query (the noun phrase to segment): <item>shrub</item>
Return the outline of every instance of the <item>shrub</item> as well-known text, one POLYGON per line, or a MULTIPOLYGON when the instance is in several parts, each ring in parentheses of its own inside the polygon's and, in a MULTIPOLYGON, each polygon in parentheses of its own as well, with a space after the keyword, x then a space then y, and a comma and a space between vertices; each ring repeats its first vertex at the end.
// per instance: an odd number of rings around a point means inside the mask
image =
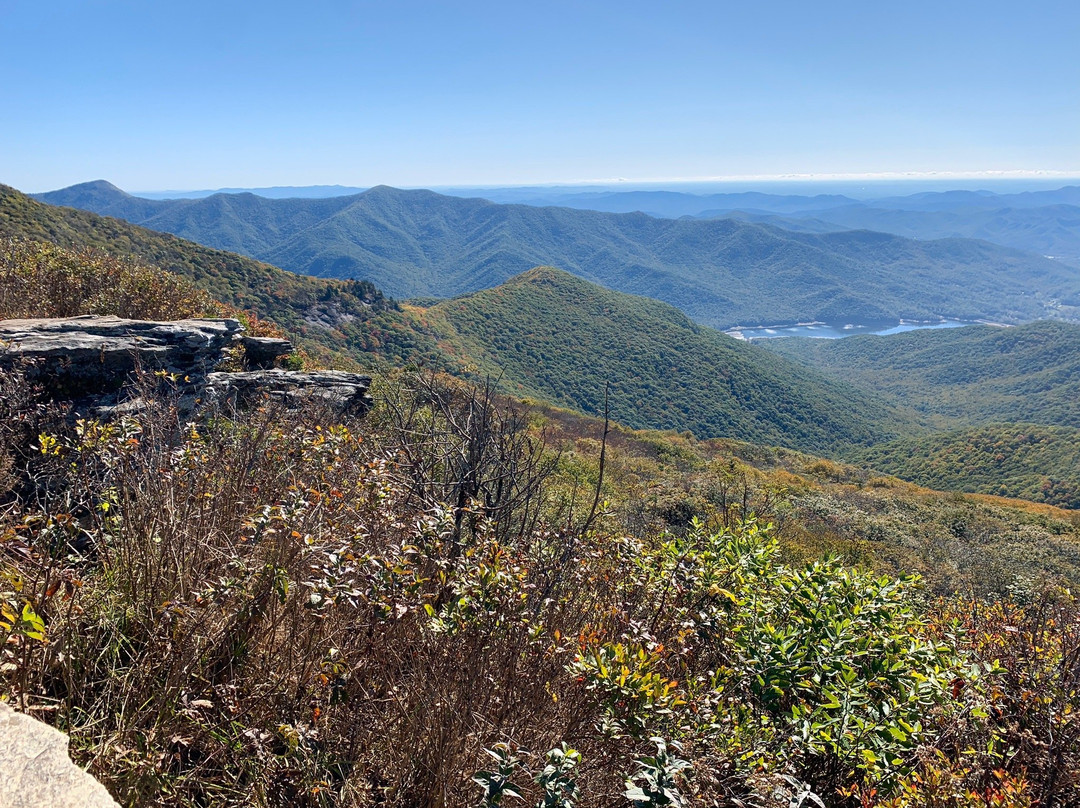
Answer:
POLYGON ((170 320, 191 317, 220 316, 220 306, 209 295, 178 276, 129 260, 122 260, 92 249, 73 250, 46 243, 8 239, 0 242, 0 319, 32 317, 67 317, 85 314, 110 314, 125 318, 170 320))
MULTIPOLYGON (((928 603, 914 579, 884 577, 829 561, 786 563, 774 527, 738 513, 670 535, 645 524, 637 534, 606 508, 567 510, 564 495, 581 480, 552 479, 560 467, 522 408, 486 392, 429 376, 385 382, 382 399, 367 420, 342 422, 324 410, 202 411, 185 420, 165 395, 134 416, 110 422, 29 419, 19 428, 0 425, 18 482, 0 505, 0 690, 27 711, 40 711, 71 734, 73 751, 126 805, 433 806, 476 804, 478 781, 489 804, 517 792, 527 804, 564 808, 620 804, 767 804, 780 792, 788 804, 873 805, 1064 805, 1076 801, 1078 614, 1067 593, 1014 593, 1024 604, 928 603), (485 766, 486 750, 499 751, 497 767, 485 766)), ((5 396, 30 400, 17 381, 5 396)), ((21 413, 19 402, 2 398, 4 412, 21 413)))

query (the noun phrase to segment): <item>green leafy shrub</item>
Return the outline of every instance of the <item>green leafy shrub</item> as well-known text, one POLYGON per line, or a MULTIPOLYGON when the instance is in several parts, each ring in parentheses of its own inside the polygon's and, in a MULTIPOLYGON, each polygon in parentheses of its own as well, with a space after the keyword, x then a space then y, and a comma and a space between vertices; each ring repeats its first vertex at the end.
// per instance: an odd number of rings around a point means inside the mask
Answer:
POLYGON ((657 808, 661 806, 671 806, 679 808, 687 804, 677 786, 683 771, 691 767, 691 763, 677 756, 681 749, 677 742, 668 743, 664 738, 656 737, 651 739, 656 745, 655 755, 635 759, 638 771, 626 781, 627 789, 624 795, 635 808, 657 808))

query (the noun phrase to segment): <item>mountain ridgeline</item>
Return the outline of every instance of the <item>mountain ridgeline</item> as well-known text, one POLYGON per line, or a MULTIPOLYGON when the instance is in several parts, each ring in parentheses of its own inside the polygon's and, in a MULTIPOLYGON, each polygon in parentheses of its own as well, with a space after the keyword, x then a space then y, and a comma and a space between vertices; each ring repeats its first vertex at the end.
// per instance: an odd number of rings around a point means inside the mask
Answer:
POLYGON ((348 354, 350 360, 369 367, 417 363, 476 379, 496 378, 504 391, 602 414, 605 385, 610 382, 611 417, 632 426, 691 430, 700 435, 736 437, 819 452, 866 445, 878 439, 913 434, 914 421, 880 400, 761 349, 694 323, 676 309, 660 302, 607 290, 564 272, 547 268, 531 270, 500 286, 428 307, 398 306, 369 285, 294 275, 266 264, 86 212, 42 204, 11 189, 0 188, 0 236, 55 241, 65 246, 92 247, 154 263, 191 280, 227 303, 245 306, 304 339, 305 344, 348 354))
POLYGON ((454 190, 455 195, 482 196, 495 202, 518 202, 538 206, 560 206, 611 212, 642 212, 659 217, 733 218, 770 223, 792 231, 833 232, 848 229, 867 229, 920 239, 979 238, 1004 246, 1050 256, 1080 266, 1080 185, 1047 190, 1003 194, 986 191, 944 191, 869 199, 856 199, 838 194, 797 195, 754 192, 704 194, 664 190, 631 190, 524 188, 454 190))
MULTIPOLYGON (((1043 321, 1008 329, 984 326, 840 340, 783 339, 741 344, 663 303, 602 288, 575 275, 549 268, 530 269, 492 287, 449 299, 398 305, 370 283, 303 277, 254 260, 80 210, 43 204, 0 186, 0 235, 99 249, 154 264, 185 277, 228 304, 249 309, 289 331, 321 359, 375 368, 417 364, 477 380, 495 378, 503 391, 594 414, 603 413, 605 389, 612 418, 633 427, 689 430, 702 437, 732 437, 848 458, 929 485, 1072 505, 1080 480, 1070 458, 1071 429, 1080 428, 1080 325, 1043 321)), ((304 224, 286 211, 294 203, 311 203, 309 228, 327 227, 320 215, 382 206, 387 238, 418 245, 416 200, 441 206, 446 197, 383 189, 352 197, 308 200, 267 200, 248 194, 183 201, 191 210, 218 210, 206 222, 222 221, 220 211, 260 225, 237 229, 237 239, 284 232, 304 224), (396 199, 394 219, 384 207, 396 199)), ((582 231, 581 211, 495 205, 477 200, 456 200, 501 222, 531 210, 550 223, 566 215, 569 231, 543 230, 542 237, 572 252, 597 234, 582 231)), ((101 183, 82 186, 72 203, 136 207, 155 216, 177 209, 174 202, 139 200, 101 183)), ((641 216, 586 214, 606 223, 608 235, 633 220, 646 229, 692 225, 641 216)), ((851 233, 846 236, 895 246, 905 240, 871 233, 851 233)), ((1015 314, 1038 295, 1021 293, 1009 304, 1015 314)), ((763 287, 769 280, 748 269, 745 277, 763 287)), ((750 227, 735 233, 739 238, 773 229, 750 227)), ((910 286, 910 277, 895 278, 897 295, 910 286)), ((438 231, 448 236, 456 225, 444 217, 438 231)), ((1043 262, 1057 273, 1072 272, 1062 264, 1043 262)), ((486 281, 498 282, 502 271, 490 268, 486 281)), ((878 262, 881 254, 870 250, 865 260, 878 262)), ((507 235, 496 226, 492 244, 507 235)), ((1012 282, 1022 287, 1031 281, 1018 275, 1012 282)), ((960 240, 961 248, 989 246, 960 240)), ((786 233, 782 251, 793 247, 786 233)), ((783 289, 783 273, 772 279, 783 289)))
POLYGON ((238 252, 308 275, 367 279, 393 297, 449 297, 494 286, 536 265, 554 265, 611 289, 655 298, 676 306, 698 322, 717 327, 819 320, 832 323, 895 322, 898 318, 1021 321, 1079 315, 1069 304, 1080 301, 1080 279, 1075 270, 1044 258, 965 238, 925 242, 872 232, 796 233, 769 225, 733 220, 658 219, 639 213, 617 214, 565 208, 507 205, 380 186, 356 195, 318 199, 268 199, 250 194, 216 194, 202 199, 150 200, 133 197, 102 181, 38 195, 49 204, 81 207, 225 250, 238 252))

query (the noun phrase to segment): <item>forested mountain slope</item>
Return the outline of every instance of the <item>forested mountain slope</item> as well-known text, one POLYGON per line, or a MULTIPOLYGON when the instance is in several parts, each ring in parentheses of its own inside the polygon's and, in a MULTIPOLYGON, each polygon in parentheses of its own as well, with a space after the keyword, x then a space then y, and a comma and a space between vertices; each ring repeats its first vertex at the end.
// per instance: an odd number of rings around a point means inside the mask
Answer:
POLYGON ((44 205, 7 188, 0 196, 0 235, 37 238, 70 245, 99 247, 120 255, 139 257, 189 278, 224 301, 249 308, 316 343, 345 353, 364 366, 420 363, 473 378, 498 377, 504 390, 601 413, 604 385, 610 380, 613 418, 636 427, 691 429, 701 437, 728 436, 819 451, 867 444, 882 437, 912 433, 914 421, 877 400, 707 327, 696 325, 671 306, 606 290, 565 273, 550 269, 532 271, 499 288, 424 309, 411 307, 402 312, 370 285, 297 276, 268 265, 84 212, 44 205))
POLYGON ((368 282, 318 279, 287 272, 259 261, 225 251, 208 248, 168 234, 156 232, 116 219, 70 208, 56 207, 41 203, 9 187, 0 184, 0 238, 25 239, 52 243, 63 247, 94 248, 119 258, 132 258, 184 277, 223 303, 252 312, 283 327, 308 347, 330 350, 338 362, 363 320, 379 315, 395 306, 368 282))
POLYGON ((418 327, 436 338, 441 348, 478 374, 497 378, 509 393, 546 400, 593 414, 603 413, 605 385, 609 383, 611 418, 629 426, 689 430, 700 436, 725 436, 825 452, 846 446, 869 444, 888 435, 915 431, 914 418, 841 382, 826 382, 820 374, 692 321, 672 306, 607 290, 556 269, 540 267, 518 276, 502 285, 426 308, 405 308, 418 327))
POLYGON ((1080 299, 1080 278, 1075 271, 1047 259, 972 240, 956 239, 922 242, 872 232, 796 233, 765 225, 732 220, 657 219, 650 216, 499 204, 381 186, 353 196, 324 199, 266 199, 248 194, 218 194, 199 200, 139 201, 101 182, 41 195, 48 202, 86 206, 220 248, 232 249, 308 275, 365 278, 394 297, 450 296, 494 286, 535 265, 553 265, 612 289, 652 297, 679 307, 698 322, 719 327, 814 320, 842 323, 944 317, 1018 322, 1050 316, 1072 317, 1077 313, 1061 303, 1080 299))
POLYGON ((535 270, 498 288, 434 305, 399 308, 372 286, 296 276, 261 263, 81 211, 43 205, 8 188, 0 192, 0 235, 45 239, 68 245, 92 246, 155 263, 191 279, 226 302, 249 309, 299 335, 302 341, 368 367, 418 362, 471 378, 496 377, 505 390, 598 414, 605 384, 610 380, 613 417, 633 426, 691 430, 702 437, 727 436, 833 454, 848 454, 859 446, 911 439, 857 459, 924 484, 1066 502, 1080 475, 1069 469, 1062 435, 1055 431, 1024 447, 1024 462, 989 483, 995 467, 982 468, 979 455, 949 446, 1011 445, 1011 434, 941 437, 941 445, 925 443, 928 424, 947 429, 1009 421, 1078 427, 1080 326, 1045 321, 1011 329, 984 327, 914 332, 889 338, 857 337, 839 341, 774 340, 758 346, 741 345, 653 301, 616 294, 555 270, 535 270), (833 380, 770 355, 767 349, 813 366, 833 380), (915 457, 933 456, 933 462, 915 463, 915 457))
POLYGON ((939 426, 952 427, 1006 421, 1080 427, 1080 325, 1046 321, 1009 328, 976 325, 962 328, 921 330, 886 337, 863 335, 837 340, 781 338, 760 341, 765 348, 857 385, 897 400, 938 419, 939 426))
POLYGON ((850 458, 884 472, 936 489, 1005 495, 1075 509, 1080 508, 1080 429, 1073 427, 1053 427, 1031 424, 1012 423, 990 425, 914 438, 899 439, 853 453, 850 458))

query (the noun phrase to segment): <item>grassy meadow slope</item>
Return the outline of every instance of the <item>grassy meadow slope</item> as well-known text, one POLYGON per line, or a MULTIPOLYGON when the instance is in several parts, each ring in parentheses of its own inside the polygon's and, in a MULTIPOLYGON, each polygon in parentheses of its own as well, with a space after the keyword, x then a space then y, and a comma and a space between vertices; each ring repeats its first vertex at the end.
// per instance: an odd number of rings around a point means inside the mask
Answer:
POLYGON ((963 238, 924 242, 862 231, 839 233, 794 233, 770 226, 729 220, 656 219, 642 214, 614 214, 564 208, 538 208, 379 187, 354 196, 317 200, 273 200, 242 194, 155 203, 152 216, 137 203, 96 183, 90 191, 76 187, 40 196, 57 204, 85 204, 120 215, 127 211, 141 223, 216 246, 238 250, 292 270, 320 276, 365 278, 395 297, 448 296, 489 288, 535 265, 554 265, 609 288, 659 299, 678 307, 697 321, 718 327, 813 320, 840 322, 946 317, 1017 322, 1049 316, 1075 317, 1076 312, 1059 304, 1080 294, 1080 280, 1074 271, 1041 257, 963 238))
POLYGON ((441 348, 478 374, 500 379, 503 388, 514 395, 534 397, 595 414, 603 412, 605 384, 609 382, 611 417, 630 426, 690 430, 702 437, 724 436, 820 451, 872 443, 890 434, 912 432, 915 420, 884 402, 840 382, 826 382, 821 375, 707 327, 697 325, 673 307, 652 300, 609 291, 562 271, 541 267, 518 276, 498 287, 440 303, 426 309, 406 307, 406 313, 423 329, 437 337, 441 348))

